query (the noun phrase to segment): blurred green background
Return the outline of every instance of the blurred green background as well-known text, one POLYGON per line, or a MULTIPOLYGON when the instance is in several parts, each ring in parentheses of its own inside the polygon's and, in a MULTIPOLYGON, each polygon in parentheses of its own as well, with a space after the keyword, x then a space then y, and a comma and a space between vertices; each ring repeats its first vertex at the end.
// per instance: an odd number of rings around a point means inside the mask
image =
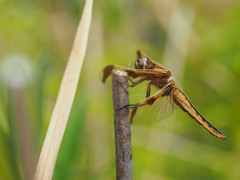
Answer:
MULTIPOLYGON (((130 59, 132 64, 136 58, 136 50, 141 50, 170 70, 190 100, 202 114, 208 120, 227 136, 228 140, 223 141, 212 136, 185 113, 180 109, 176 109, 173 115, 161 122, 148 125, 132 126, 133 175, 134 179, 152 179, 177 180, 196 179, 223 180, 227 179, 236 180, 240 179, 240 123, 239 119, 240 97, 239 93, 240 83, 240 2, 232 0, 205 0, 201 1, 155 0, 150 1, 144 0, 120 1, 98 0, 94 2, 91 29, 89 35, 88 47, 80 78, 78 89, 65 134, 60 149, 53 178, 54 180, 79 179, 115 179, 115 154, 112 97, 110 89, 105 87, 99 80, 99 74, 102 68, 113 63, 127 67, 130 59)), ((0 180, 31 179, 34 172, 58 92, 60 84, 72 46, 74 37, 82 12, 85 1, 81 0, 59 1, 47 0, 0 0, 0 74, 0 180)), ((144 98, 145 93, 137 95, 139 100, 144 98)))

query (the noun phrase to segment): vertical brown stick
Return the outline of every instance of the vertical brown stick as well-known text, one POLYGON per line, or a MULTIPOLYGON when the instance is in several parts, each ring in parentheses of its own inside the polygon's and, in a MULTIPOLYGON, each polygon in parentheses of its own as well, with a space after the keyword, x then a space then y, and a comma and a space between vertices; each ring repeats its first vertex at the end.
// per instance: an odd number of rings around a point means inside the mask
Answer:
POLYGON ((122 76, 116 75, 113 71, 112 73, 112 89, 113 93, 114 115, 115 137, 116 159, 116 179, 119 180, 131 180, 133 179, 132 170, 132 156, 131 137, 131 133, 130 124, 128 118, 129 112, 128 108, 124 108, 119 111, 115 111, 117 110, 124 106, 129 104, 128 92, 128 88, 123 88, 124 84, 118 82, 120 81, 126 84, 128 83, 128 77, 126 76, 122 76))

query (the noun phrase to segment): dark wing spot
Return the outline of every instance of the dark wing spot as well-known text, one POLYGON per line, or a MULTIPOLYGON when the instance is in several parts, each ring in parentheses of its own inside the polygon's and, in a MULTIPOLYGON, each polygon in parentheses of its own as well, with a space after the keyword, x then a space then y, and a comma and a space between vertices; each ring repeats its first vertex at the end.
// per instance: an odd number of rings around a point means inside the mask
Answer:
POLYGON ((173 88, 171 88, 167 90, 162 96, 162 97, 171 95, 172 91, 173 88))
POLYGON ((155 102, 156 99, 154 98, 149 99, 147 102, 150 106, 151 105, 155 102))

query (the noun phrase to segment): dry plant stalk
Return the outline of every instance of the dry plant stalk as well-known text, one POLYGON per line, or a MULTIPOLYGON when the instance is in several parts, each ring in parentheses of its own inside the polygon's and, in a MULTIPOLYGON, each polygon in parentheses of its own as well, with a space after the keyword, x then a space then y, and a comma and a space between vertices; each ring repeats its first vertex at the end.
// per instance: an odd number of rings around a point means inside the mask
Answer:
POLYGON ((55 106, 53 111, 48 129, 41 152, 36 171, 34 176, 34 180, 48 180, 52 179, 54 169, 58 153, 62 139, 67 123, 70 112, 74 98, 84 58, 87 45, 88 36, 91 20, 92 8, 93 0, 86 0, 84 10, 82 16, 75 38, 73 46, 71 53, 61 84, 59 92, 55 106))
POLYGON ((118 111, 117 110, 128 104, 129 104, 128 89, 124 88, 123 87, 123 83, 126 84, 128 83, 128 76, 124 75, 118 75, 114 72, 112 72, 112 90, 113 94, 114 116, 115 138, 116 160, 116 179, 121 180, 132 180, 133 178, 132 167, 132 157, 131 136, 131 132, 130 125, 128 117, 129 113, 129 109, 128 108, 124 108, 118 111), (123 82, 121 83, 118 82, 123 82))

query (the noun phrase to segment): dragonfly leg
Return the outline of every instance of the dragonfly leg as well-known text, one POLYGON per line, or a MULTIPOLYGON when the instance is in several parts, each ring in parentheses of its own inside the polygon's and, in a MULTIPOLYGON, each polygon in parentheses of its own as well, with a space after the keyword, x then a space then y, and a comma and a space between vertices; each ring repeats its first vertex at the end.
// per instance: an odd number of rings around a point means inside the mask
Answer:
POLYGON ((132 81, 132 79, 128 77, 128 80, 131 81, 132 85, 133 84, 136 82, 132 81))
POLYGON ((151 86, 152 85, 148 84, 147 89, 146 97, 147 99, 150 95, 151 90, 151 86))
POLYGON ((140 80, 136 82, 133 81, 129 78, 128 78, 131 82, 133 84, 130 85, 123 82, 119 81, 118 82, 129 87, 134 87, 144 81, 142 80, 140 80))
POLYGON ((138 82, 132 82, 134 81, 130 80, 133 84, 128 86, 130 87, 134 87, 144 81, 141 80, 137 81, 138 82))
POLYGON ((117 111, 119 111, 125 108, 133 109, 136 105, 137 104, 129 104, 127 105, 126 105, 116 110, 117 111))

